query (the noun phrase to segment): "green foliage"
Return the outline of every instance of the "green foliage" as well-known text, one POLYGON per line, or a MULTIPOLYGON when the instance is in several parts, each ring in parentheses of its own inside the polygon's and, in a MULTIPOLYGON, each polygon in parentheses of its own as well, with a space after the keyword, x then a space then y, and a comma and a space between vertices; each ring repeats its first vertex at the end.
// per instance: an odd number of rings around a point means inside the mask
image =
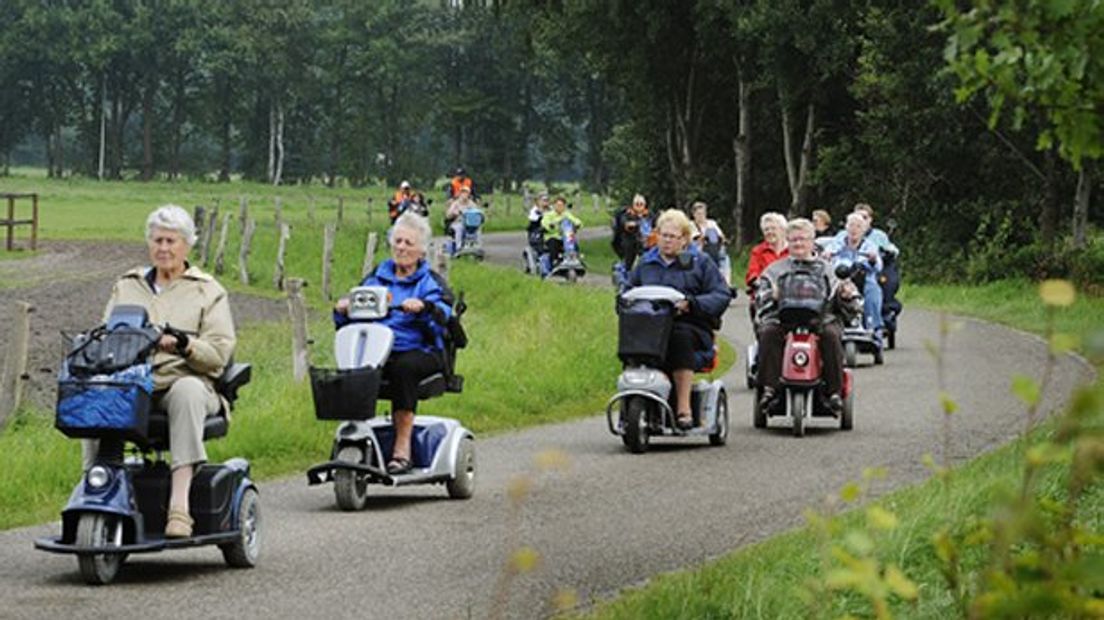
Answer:
POLYGON ((937 4, 947 19, 940 26, 950 34, 944 54, 960 83, 955 95, 961 102, 978 93, 985 95, 990 108, 989 124, 993 127, 1004 113, 1010 114, 1014 128, 1020 127, 1037 106, 1045 116, 1048 124, 1038 134, 1037 147, 1044 150, 1056 144, 1063 157, 1079 167, 1082 158, 1096 159, 1104 155, 1104 128, 1101 104, 1104 98, 1104 5, 1098 2, 1076 2, 1065 0, 1024 1, 1009 3, 975 0, 968 10, 959 10, 959 4, 949 0, 937 0, 937 4))

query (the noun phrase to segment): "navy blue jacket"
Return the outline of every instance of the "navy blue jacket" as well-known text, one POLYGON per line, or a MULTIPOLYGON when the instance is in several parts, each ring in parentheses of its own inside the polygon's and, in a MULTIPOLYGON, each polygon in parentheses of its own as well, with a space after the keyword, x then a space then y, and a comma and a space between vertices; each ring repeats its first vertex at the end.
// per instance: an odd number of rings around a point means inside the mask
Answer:
POLYGON ((712 330, 719 329, 722 316, 731 301, 731 293, 713 260, 693 246, 669 264, 661 257, 658 247, 647 251, 629 277, 630 286, 653 285, 669 286, 685 294, 689 302, 689 313, 675 318, 712 330))
MULTIPOLYGON (((447 320, 452 315, 452 309, 445 299, 445 292, 424 260, 420 261, 414 273, 408 277, 400 278, 394 272, 395 265, 393 259, 387 259, 361 282, 361 286, 381 285, 387 287, 392 297, 391 304, 398 305, 407 299, 414 298, 421 299, 425 304, 425 311, 413 315, 397 309, 391 310, 386 317, 378 322, 392 329, 395 337, 393 350, 397 352, 419 349, 426 352, 441 351, 444 347, 443 337, 447 320)), ((351 321, 348 317, 335 311, 333 315, 335 326, 339 328, 351 321)))

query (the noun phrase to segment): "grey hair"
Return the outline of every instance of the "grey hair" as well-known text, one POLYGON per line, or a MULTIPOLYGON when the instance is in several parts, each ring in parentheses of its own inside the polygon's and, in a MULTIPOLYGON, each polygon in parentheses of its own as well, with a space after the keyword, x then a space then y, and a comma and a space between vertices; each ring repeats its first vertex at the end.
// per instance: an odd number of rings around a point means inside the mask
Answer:
POLYGON ((870 223, 865 214, 859 211, 854 211, 846 216, 846 221, 848 225, 853 221, 857 221, 864 229, 869 227, 870 223))
POLYGON ((787 237, 789 232, 799 231, 807 233, 812 237, 815 237, 815 225, 808 219, 799 217, 791 220, 787 223, 786 227, 787 237))
POLYGON ((152 241, 155 229, 162 229, 177 232, 189 247, 194 246, 197 239, 194 222, 188 212, 178 205, 168 204, 159 207, 148 216, 146 224, 146 241, 152 241))
POLYGON ((760 218, 759 225, 761 229, 768 221, 773 221, 778 224, 781 229, 786 230, 787 224, 786 218, 781 213, 775 212, 765 212, 760 218))
POLYGON ((432 231, 429 223, 427 219, 415 213, 408 211, 399 216, 395 222, 394 229, 403 228, 415 232, 418 242, 418 248, 424 252, 427 251, 428 242, 432 235, 432 231))

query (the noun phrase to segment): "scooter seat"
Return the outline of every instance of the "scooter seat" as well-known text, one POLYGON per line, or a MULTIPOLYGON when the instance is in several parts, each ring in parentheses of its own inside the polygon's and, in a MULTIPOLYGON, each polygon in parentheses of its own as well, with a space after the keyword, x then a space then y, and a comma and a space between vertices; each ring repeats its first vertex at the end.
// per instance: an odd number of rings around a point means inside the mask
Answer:
MULTIPOLYGON (((169 450, 169 432, 168 415, 165 410, 150 410, 148 430, 148 448, 152 450, 169 450)), ((229 423, 224 411, 220 409, 218 413, 208 416, 204 421, 203 441, 218 438, 227 435, 229 423)))
MULTIPOLYGON (((441 395, 448 391, 448 385, 445 377, 443 373, 438 372, 424 378, 419 382, 417 396, 418 400, 424 400, 436 397, 441 395)), ((388 399, 393 398, 388 380, 382 380, 380 386, 378 399, 388 399)))

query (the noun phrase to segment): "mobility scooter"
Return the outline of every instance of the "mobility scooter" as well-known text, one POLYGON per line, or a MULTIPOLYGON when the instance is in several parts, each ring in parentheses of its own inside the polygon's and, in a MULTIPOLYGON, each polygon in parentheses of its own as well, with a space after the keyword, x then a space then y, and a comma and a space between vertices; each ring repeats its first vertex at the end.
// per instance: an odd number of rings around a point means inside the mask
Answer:
MULTIPOLYGON (((821 317, 824 300, 818 296, 803 298, 800 291, 818 291, 817 285, 803 286, 801 280, 812 275, 799 272, 783 280, 784 290, 778 302, 778 318, 787 331, 782 358, 781 385, 777 396, 765 407, 760 405, 763 387, 757 386, 753 408, 753 427, 766 429, 769 417, 786 417, 790 419, 794 436, 803 438, 808 421, 815 417, 836 418, 830 407, 824 381, 818 334, 815 328, 821 317)), ((851 369, 845 368, 843 380, 843 406, 838 422, 841 430, 851 430, 853 426, 853 377, 851 369)))
POLYGON ((448 247, 453 258, 472 257, 479 262, 485 258, 485 252, 482 243, 481 229, 485 220, 484 211, 476 206, 464 210, 459 216, 461 229, 461 243, 457 246, 454 240, 450 238, 448 247))
MULTIPOLYGON (((158 328, 149 324, 147 312, 142 306, 115 306, 106 325, 74 337, 60 373, 56 427, 69 437, 99 440, 95 459, 73 491, 62 515, 62 535, 35 540, 35 548, 50 552, 76 555, 81 575, 88 584, 99 585, 111 583, 128 555, 217 544, 230 567, 253 567, 259 558, 261 514, 257 489, 250 477, 250 465, 244 458, 233 458, 221 464, 204 464, 197 467, 190 488, 190 514, 194 520, 193 536, 185 538, 164 538, 171 472, 161 453, 170 449, 167 412, 150 408, 153 388, 150 357, 162 333, 174 333, 171 327, 158 328)), ((251 365, 228 363, 215 388, 226 404, 235 402, 238 390, 251 379, 251 365)), ((204 440, 225 436, 230 422, 227 409, 205 419, 204 440)))
MULTIPOLYGON (((384 318, 398 306, 390 306, 388 289, 382 286, 354 287, 350 293, 349 318, 354 321, 336 331, 334 348, 337 369, 310 368, 311 382, 316 417, 321 420, 339 420, 328 461, 310 468, 307 473, 310 486, 333 481, 336 502, 343 511, 363 510, 367 504, 369 484, 400 486, 419 484, 444 484, 450 498, 467 499, 473 495, 476 478, 474 434, 454 419, 432 416, 415 415, 412 439, 412 468, 405 474, 390 474, 385 466, 391 457, 395 432, 390 418, 376 418, 377 400, 389 398, 388 383, 382 376, 382 369, 390 355, 395 333, 389 327, 373 322, 384 318)), ((453 305, 453 322, 445 339, 445 369, 422 380, 417 391, 419 400, 462 391, 463 377, 454 373, 456 350, 466 345, 458 322, 465 309, 462 297, 453 305)))
MULTIPOLYGON (((845 361, 845 365, 849 368, 856 367, 858 354, 871 354, 875 365, 884 364, 883 346, 873 328, 867 325, 865 313, 859 312, 850 314, 844 317, 843 341, 845 361)), ((864 290, 869 264, 865 259, 854 261, 840 259, 835 262, 835 274, 841 280, 851 280, 860 292, 864 290)))
POLYGON ((541 257, 541 268, 546 278, 563 277, 570 283, 575 283, 579 277, 585 276, 587 267, 582 259, 582 255, 579 250, 575 224, 568 218, 564 218, 560 224, 563 246, 559 260, 553 265, 550 254, 545 253, 541 257))
MULTIPOLYGON (((674 437, 707 436, 710 444, 720 446, 726 444, 729 428, 728 402, 725 388, 720 380, 698 381, 693 385, 691 397, 693 425, 688 431, 678 428, 673 404, 675 396, 671 379, 658 366, 665 353, 675 317, 675 304, 686 297, 671 287, 649 285, 631 288, 618 296, 619 335, 618 354, 625 367, 617 381, 617 393, 607 402, 606 415, 610 432, 621 437, 626 448, 634 454, 647 451, 652 436, 670 436, 674 437), (619 404, 619 414, 615 416, 612 409, 619 404)), ((703 360, 702 368, 707 371, 715 361, 715 351, 712 360, 703 360)))

